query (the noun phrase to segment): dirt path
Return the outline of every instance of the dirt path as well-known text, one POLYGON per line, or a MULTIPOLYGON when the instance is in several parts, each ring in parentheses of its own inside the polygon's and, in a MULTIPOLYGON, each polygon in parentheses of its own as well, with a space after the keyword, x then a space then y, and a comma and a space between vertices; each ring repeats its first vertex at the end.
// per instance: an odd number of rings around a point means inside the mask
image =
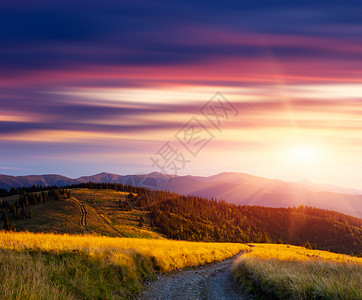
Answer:
POLYGON ((150 285, 140 299, 147 300, 153 300, 160 299, 164 300, 173 299, 188 299, 192 300, 201 299, 229 300, 244 299, 252 299, 246 292, 238 288, 231 275, 230 271, 234 258, 232 258, 221 262, 196 269, 192 269, 178 272, 167 276, 162 276, 155 282, 150 285))
POLYGON ((108 220, 100 213, 94 208, 86 204, 83 204, 82 201, 72 196, 69 199, 78 205, 80 209, 81 214, 79 223, 82 228, 88 233, 109 234, 113 236, 124 237, 125 235, 111 224, 112 223, 108 220), (96 222, 99 226, 103 226, 103 228, 108 230, 100 230, 94 226, 96 222), (89 226, 88 228, 87 223, 89 226))
POLYGON ((87 212, 83 204, 77 199, 73 197, 70 197, 71 199, 72 200, 78 204, 80 208, 81 212, 81 214, 80 225, 85 229, 87 229, 87 224, 86 220, 87 212))

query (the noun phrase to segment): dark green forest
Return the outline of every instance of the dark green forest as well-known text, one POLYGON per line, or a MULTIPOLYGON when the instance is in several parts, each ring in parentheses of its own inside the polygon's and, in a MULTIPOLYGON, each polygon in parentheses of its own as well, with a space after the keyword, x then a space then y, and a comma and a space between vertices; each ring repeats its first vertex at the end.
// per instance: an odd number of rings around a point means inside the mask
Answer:
MULTIPOLYGON (((275 208, 256 206, 241 206, 228 203, 222 200, 208 199, 192 196, 186 196, 165 191, 158 191, 121 184, 97 183, 90 182, 64 187, 61 191, 60 195, 65 195, 65 189, 78 188, 101 189, 112 189, 118 191, 125 191, 130 194, 125 201, 121 201, 118 206, 120 210, 130 210, 135 209, 147 211, 150 217, 152 226, 157 228, 168 237, 174 239, 193 241, 218 242, 245 242, 268 243, 283 243, 297 245, 310 245, 314 248, 349 254, 361 255, 362 243, 362 220, 357 218, 332 211, 303 206, 286 208, 275 208)), ((23 195, 27 192, 41 191, 42 187, 34 187, 28 190, 12 191, 12 193, 18 192, 23 195)), ((51 193, 58 190, 52 186, 51 193)))

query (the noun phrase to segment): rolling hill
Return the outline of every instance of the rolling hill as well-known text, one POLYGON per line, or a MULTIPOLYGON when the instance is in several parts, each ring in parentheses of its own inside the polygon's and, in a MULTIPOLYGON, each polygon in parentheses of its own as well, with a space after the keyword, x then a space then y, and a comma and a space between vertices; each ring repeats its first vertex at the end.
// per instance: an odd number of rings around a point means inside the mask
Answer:
POLYGON ((270 179, 243 173, 235 173, 227 172, 208 177, 194 176, 172 176, 172 181, 167 175, 156 172, 145 175, 120 175, 108 173, 102 173, 90 176, 85 176, 74 179, 58 175, 41 175, 19 176, 17 177, 5 175, 0 175, 0 188, 10 189, 24 186, 39 185, 47 186, 52 185, 62 186, 92 181, 102 183, 118 183, 122 184, 149 187, 160 190, 166 190, 186 195, 193 195, 208 198, 213 198, 222 199, 230 203, 242 205, 254 205, 272 207, 311 206, 319 208, 333 210, 357 217, 362 218, 362 191, 327 185, 320 185, 304 181, 302 182, 288 182, 276 179, 270 179))
POLYGON ((362 236, 362 219, 327 210, 303 206, 292 208, 275 208, 259 206, 240 206, 222 201, 210 200, 197 196, 187 196, 171 192, 154 190, 129 185, 87 182, 69 186, 65 189, 53 187, 46 191, 41 187, 35 187, 19 190, 20 195, 11 195, 0 199, 0 229, 36 232, 90 234, 118 237, 162 238, 166 237, 178 240, 213 242, 263 242, 286 243, 296 245, 301 245, 306 242, 310 242, 320 249, 328 249, 336 252, 361 254, 362 236))
MULTIPOLYGON (((53 200, 30 205, 27 210, 32 209, 32 217, 20 218, 13 215, 11 210, 6 210, 17 231, 26 231, 40 233, 82 234, 89 234, 102 235, 114 237, 149 238, 165 238, 156 229, 150 226, 150 220, 147 214, 143 211, 134 209, 130 211, 119 209, 119 202, 127 200, 128 193, 124 193, 119 191, 105 190, 72 189, 69 197, 62 198, 58 200, 53 200), (143 223, 142 227, 138 226, 141 215, 143 219, 143 223)), ((19 211, 22 209, 19 203, 19 195, 0 198, 0 231, 3 226, 2 213, 2 201, 7 201, 11 207, 18 202, 19 211)))

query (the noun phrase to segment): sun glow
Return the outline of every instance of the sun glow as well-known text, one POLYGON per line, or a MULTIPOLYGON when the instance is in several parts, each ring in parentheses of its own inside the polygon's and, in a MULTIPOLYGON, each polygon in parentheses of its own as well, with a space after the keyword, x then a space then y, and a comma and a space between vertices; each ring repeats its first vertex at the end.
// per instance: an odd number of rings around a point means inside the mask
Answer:
POLYGON ((309 161, 313 159, 315 155, 315 153, 314 149, 306 147, 297 147, 292 154, 297 160, 304 161, 309 161))
POLYGON ((316 147, 308 145, 296 145, 298 146, 291 147, 288 152, 289 152, 289 159, 296 162, 300 162, 305 163, 310 162, 314 162, 318 160, 318 150, 316 147))

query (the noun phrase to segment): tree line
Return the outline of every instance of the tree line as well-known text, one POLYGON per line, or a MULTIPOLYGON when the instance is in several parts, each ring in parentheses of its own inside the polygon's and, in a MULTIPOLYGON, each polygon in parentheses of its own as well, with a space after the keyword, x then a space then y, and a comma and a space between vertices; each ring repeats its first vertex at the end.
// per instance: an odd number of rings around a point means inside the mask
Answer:
MULTIPOLYGON (((22 189, 18 189, 19 197, 14 202, 10 204, 9 200, 3 199, 0 203, 0 225, 3 221, 2 229, 7 230, 15 230, 15 228, 13 220, 17 219, 20 220, 24 220, 33 217, 33 213, 32 206, 48 202, 50 200, 61 200, 62 198, 69 197, 69 191, 65 189, 61 188, 53 188, 46 191, 42 189, 43 188, 38 186, 30 188, 22 189)), ((8 192, 7 196, 12 193, 8 192)))
POLYGON ((119 209, 124 210, 139 209, 146 210, 151 218, 151 225, 157 227, 167 236, 173 239, 210 242, 234 242, 283 243, 292 244, 350 254, 361 254, 362 244, 362 220, 358 218, 333 211, 304 206, 284 208, 275 208, 259 206, 243 206, 228 203, 224 200, 208 199, 196 196, 187 196, 165 191, 152 190, 141 187, 111 183, 99 183, 89 182, 70 186, 69 188, 110 189, 128 192, 129 196, 123 201, 119 201, 119 209))

